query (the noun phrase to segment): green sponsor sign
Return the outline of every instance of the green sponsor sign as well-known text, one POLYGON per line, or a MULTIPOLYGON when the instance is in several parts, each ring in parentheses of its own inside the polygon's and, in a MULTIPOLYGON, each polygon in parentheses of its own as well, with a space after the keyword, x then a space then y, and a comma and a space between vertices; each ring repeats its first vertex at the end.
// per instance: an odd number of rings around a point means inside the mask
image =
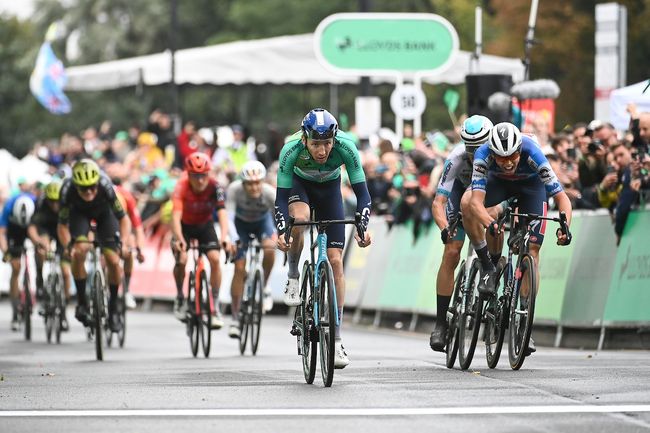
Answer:
POLYGON ((321 63, 339 73, 358 75, 384 75, 396 72, 422 72, 426 74, 438 73, 450 66, 459 50, 458 36, 453 26, 445 18, 432 14, 368 13, 359 14, 335 14, 328 17, 319 24, 315 32, 315 52, 321 63))
MULTIPOLYGON (((650 212, 632 212, 629 216, 621 242, 618 248, 604 317, 605 322, 645 322, 650 321, 650 248, 650 212)), ((612 253, 615 247, 611 247, 612 253)))

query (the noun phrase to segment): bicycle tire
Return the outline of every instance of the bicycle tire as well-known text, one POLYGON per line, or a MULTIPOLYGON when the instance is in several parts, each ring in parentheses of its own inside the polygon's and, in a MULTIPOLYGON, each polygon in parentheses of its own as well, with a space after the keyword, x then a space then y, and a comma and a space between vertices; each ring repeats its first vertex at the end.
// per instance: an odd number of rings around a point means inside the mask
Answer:
MULTIPOLYGON (((239 315, 239 323, 240 331, 239 342, 239 346, 240 354, 243 355, 245 354, 246 345, 248 341, 249 325, 249 314, 250 316, 249 307, 249 302, 248 298, 242 300, 239 315)), ((244 290, 248 291, 248 287, 244 290)))
POLYGON ((29 274, 27 269, 25 269, 23 277, 24 302, 23 307, 23 320, 25 325, 24 330, 25 341, 31 341, 31 330, 32 298, 30 283, 29 274))
POLYGON ((56 317, 56 308, 54 304, 56 297, 56 274, 50 273, 46 280, 46 284, 44 289, 45 297, 42 301, 42 310, 44 314, 44 319, 46 338, 48 344, 52 342, 52 336, 54 332, 56 317))
POLYGON ((191 353, 195 357, 197 357, 199 345, 199 332, 198 314, 196 306, 196 279, 193 271, 191 270, 188 281, 188 297, 187 302, 188 316, 186 324, 187 332, 190 342, 191 353))
POLYGON ((61 275, 57 273, 57 284, 55 287, 55 333, 56 343, 60 344, 61 340, 62 328, 62 323, 65 312, 65 305, 64 292, 61 286, 63 284, 61 275))
POLYGON ((103 326, 102 319, 104 308, 104 299, 102 279, 99 272, 95 272, 93 276, 93 281, 92 288, 93 292, 92 295, 94 299, 93 306, 93 324, 95 336, 95 340, 96 360, 103 361, 103 347, 102 338, 103 326))
POLYGON ((327 262, 323 262, 319 268, 319 287, 318 291, 319 297, 318 311, 319 319, 319 335, 320 363, 323 382, 325 387, 330 387, 333 383, 335 348, 335 336, 337 317, 337 306, 334 301, 336 298, 331 265, 327 262))
POLYGON ((480 263, 478 259, 474 259, 470 271, 468 278, 468 289, 465 294, 467 297, 466 308, 461 312, 459 324, 459 362, 461 369, 467 370, 471 364, 475 351, 479 333, 482 313, 483 297, 479 295, 477 286, 480 273, 480 263))
POLYGON ((494 369, 497 365, 499 361, 508 320, 508 301, 505 297, 504 291, 508 280, 508 276, 505 272, 506 262, 503 256, 497 265, 497 284, 502 283, 500 292, 497 285, 496 296, 489 299, 486 308, 485 333, 486 357, 487 364, 490 369, 494 369))
POLYGON ((534 315, 536 292, 536 267, 534 259, 530 255, 526 254, 521 259, 519 266, 521 273, 521 278, 513 293, 510 309, 509 330, 509 355, 510 365, 513 370, 517 370, 521 368, 527 355, 526 352, 531 334, 534 315), (516 307, 521 307, 522 302, 521 291, 521 284, 525 281, 524 279, 528 280, 529 288, 524 307, 519 309, 516 307), (522 320, 522 316, 526 316, 522 320))
POLYGON ((210 300, 210 288, 205 271, 201 271, 200 278, 200 312, 199 321, 201 338, 201 342, 203 353, 206 358, 209 357, 211 346, 211 330, 212 332, 211 324, 212 314, 210 300))
POLYGON ((304 377, 307 384, 313 384, 315 376, 318 346, 318 339, 313 335, 316 331, 313 325, 312 313, 313 309, 312 297, 313 291, 313 271, 310 263, 307 259, 303 265, 301 291, 301 303, 295 314, 296 316, 300 311, 300 320, 302 328, 297 338, 301 349, 301 353, 304 377))
POLYGON ((119 346, 121 348, 125 347, 124 346, 126 335, 126 323, 127 325, 126 316, 126 310, 127 312, 125 295, 124 291, 118 300, 118 312, 120 316, 121 320, 121 327, 117 334, 119 346))
POLYGON ((251 331, 251 346, 252 354, 256 355, 259 343, 261 324, 263 313, 263 276, 259 269, 255 273, 253 284, 253 293, 251 307, 250 325, 251 331))
POLYGON ((465 279, 465 263, 464 259, 460 264, 460 268, 456 276, 450 306, 448 309, 447 316, 445 319, 447 321, 446 352, 446 364, 447 368, 453 368, 453 366, 457 357, 459 345, 459 330, 458 326, 459 320, 459 311, 462 299, 462 289, 465 279))

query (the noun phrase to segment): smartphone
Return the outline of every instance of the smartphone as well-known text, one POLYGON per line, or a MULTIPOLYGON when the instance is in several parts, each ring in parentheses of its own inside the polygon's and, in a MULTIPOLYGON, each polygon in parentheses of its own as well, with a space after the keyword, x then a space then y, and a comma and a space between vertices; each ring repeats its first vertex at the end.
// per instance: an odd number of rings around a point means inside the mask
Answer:
POLYGON ((616 171, 615 167, 614 167, 610 165, 608 165, 607 168, 606 173, 608 174, 613 173, 617 172, 616 171))

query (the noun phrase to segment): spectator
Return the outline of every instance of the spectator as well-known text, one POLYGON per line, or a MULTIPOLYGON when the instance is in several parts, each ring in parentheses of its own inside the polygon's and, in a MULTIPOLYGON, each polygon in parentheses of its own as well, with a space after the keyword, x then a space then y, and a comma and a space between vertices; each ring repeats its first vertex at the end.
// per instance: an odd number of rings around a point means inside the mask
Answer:
POLYGON ((608 150, 598 141, 591 139, 594 131, 586 127, 584 135, 578 137, 582 156, 578 163, 579 179, 582 190, 582 196, 589 202, 595 206, 598 206, 597 186, 606 175, 606 163, 605 158, 608 150))
POLYGON ((196 126, 194 121, 187 121, 184 126, 183 129, 177 138, 176 149, 176 154, 174 166, 182 168, 186 157, 197 150, 197 144, 194 138, 196 131, 196 126))

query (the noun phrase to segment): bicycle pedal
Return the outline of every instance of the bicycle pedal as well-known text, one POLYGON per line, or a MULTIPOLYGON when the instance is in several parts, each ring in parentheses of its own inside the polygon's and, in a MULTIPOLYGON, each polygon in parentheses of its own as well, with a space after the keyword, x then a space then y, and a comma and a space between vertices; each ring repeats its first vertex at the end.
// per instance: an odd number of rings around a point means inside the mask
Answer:
POLYGON ((294 325, 290 331, 290 334, 294 336, 300 336, 301 334, 300 330, 296 327, 294 325))

